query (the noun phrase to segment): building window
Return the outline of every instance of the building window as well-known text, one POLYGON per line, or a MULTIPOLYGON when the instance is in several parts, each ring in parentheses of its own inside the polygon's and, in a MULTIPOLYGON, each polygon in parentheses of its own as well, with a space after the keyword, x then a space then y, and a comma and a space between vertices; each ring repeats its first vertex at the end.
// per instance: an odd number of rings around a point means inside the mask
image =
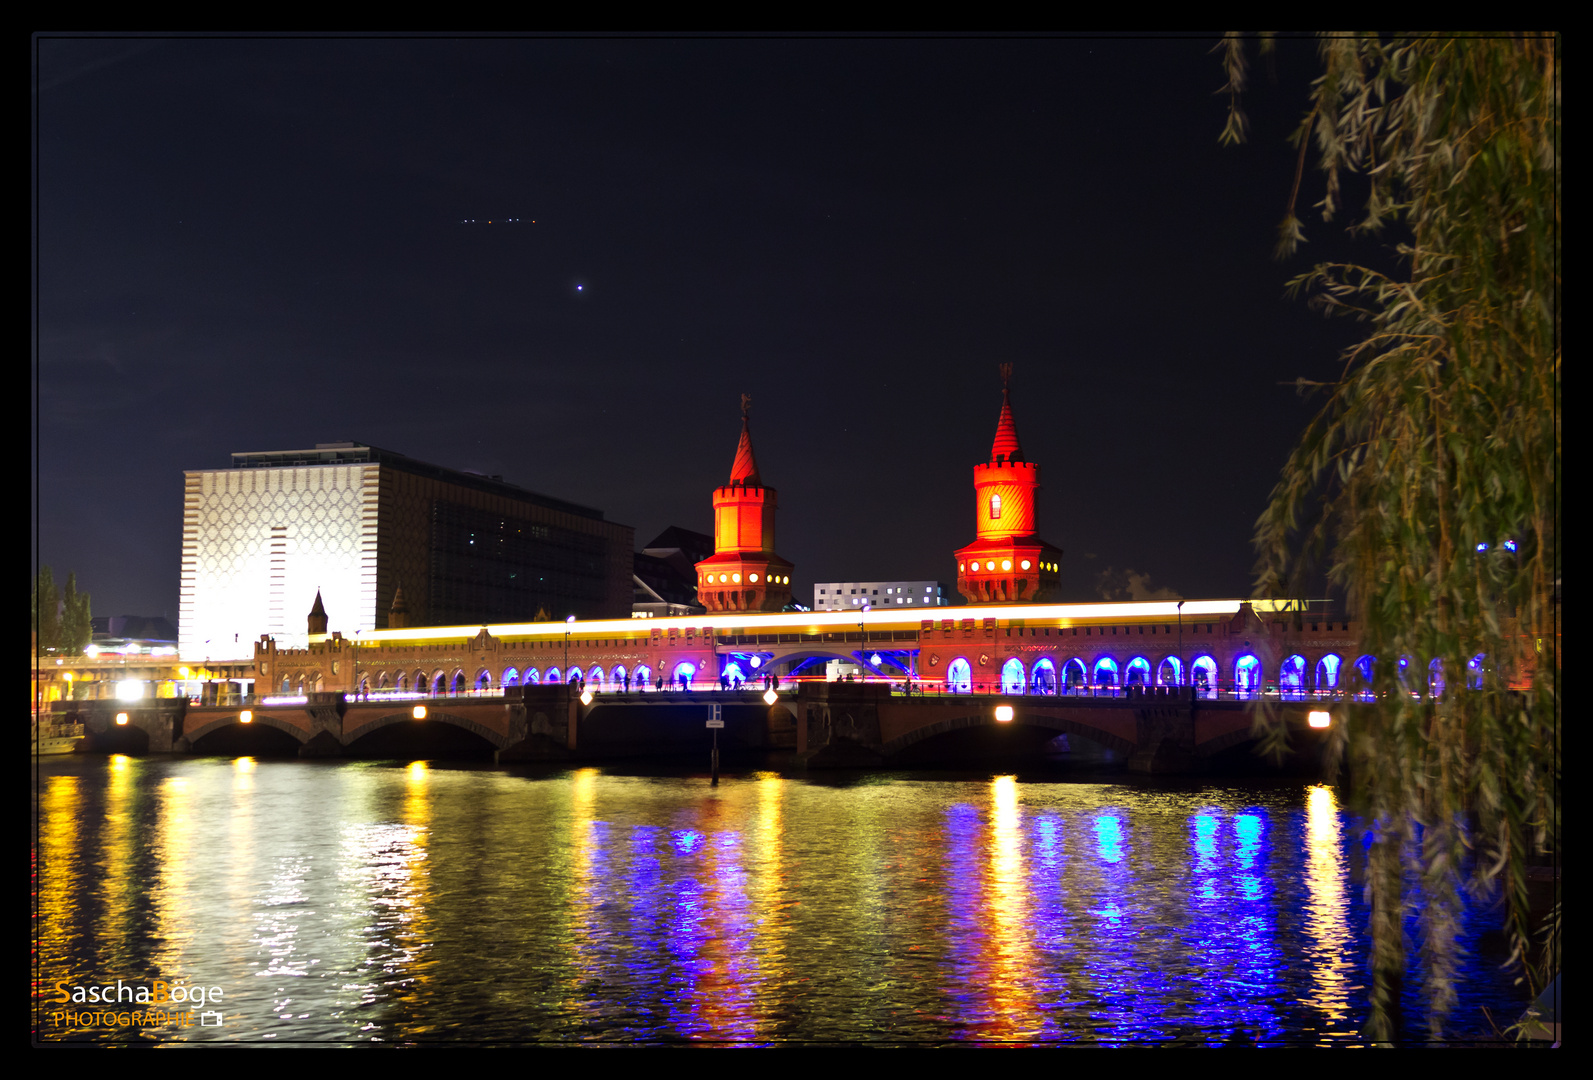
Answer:
POLYGON ((999 495, 992 495, 990 499, 989 508, 989 513, 990 519, 995 520, 1001 518, 1001 499, 999 495))

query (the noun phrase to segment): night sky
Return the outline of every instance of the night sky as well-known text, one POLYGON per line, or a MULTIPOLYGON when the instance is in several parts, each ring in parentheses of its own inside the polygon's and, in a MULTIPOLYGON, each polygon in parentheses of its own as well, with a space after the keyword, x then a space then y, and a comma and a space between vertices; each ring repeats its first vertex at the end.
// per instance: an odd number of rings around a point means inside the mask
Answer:
MULTIPOLYGON (((1288 40, 1252 71, 1250 144, 1221 148, 1223 72, 1214 34, 1177 39, 951 40, 35 39, 36 558, 92 593, 96 614, 177 614, 183 470, 229 466, 229 453, 355 440, 590 505, 635 528, 638 547, 670 524, 711 532, 710 490, 728 477, 746 391, 762 477, 779 491, 778 552, 796 563, 796 596, 808 604, 817 579, 956 579, 952 551, 973 538, 972 466, 988 456, 1000 402, 999 363, 1012 362, 1014 409, 1026 456, 1041 465, 1040 534, 1062 548, 1066 599, 1097 599, 1106 570, 1194 599, 1250 593, 1253 526, 1289 449, 1316 405, 1284 383, 1332 377, 1354 324, 1326 322, 1284 289, 1313 260, 1376 250, 1305 214, 1311 245, 1287 263, 1271 256, 1296 164, 1288 142, 1316 68, 1314 43, 1288 40)), ((1308 170, 1300 201, 1314 204, 1322 182, 1308 170)))

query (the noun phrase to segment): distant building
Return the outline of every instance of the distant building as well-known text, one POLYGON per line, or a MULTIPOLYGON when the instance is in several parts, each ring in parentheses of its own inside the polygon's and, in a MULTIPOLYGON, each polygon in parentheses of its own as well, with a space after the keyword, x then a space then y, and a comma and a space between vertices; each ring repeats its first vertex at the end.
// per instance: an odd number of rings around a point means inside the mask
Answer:
POLYGON ((91 644, 85 652, 89 655, 112 653, 127 655, 173 655, 177 654, 178 632, 169 620, 162 616, 141 616, 124 615, 94 617, 91 621, 92 631, 91 644))
POLYGON ((680 616, 705 613, 706 608, 698 602, 695 565, 714 553, 714 537, 677 527, 670 527, 634 556, 634 576, 635 590, 632 607, 632 618, 680 616))
POLYGON ((183 657, 248 657, 262 632, 280 638, 286 646, 302 641, 305 612, 319 591, 332 629, 345 634, 386 628, 396 599, 408 626, 478 625, 513 620, 627 617, 632 604, 634 529, 607 521, 599 510, 518 488, 501 478, 447 469, 359 443, 326 443, 309 450, 233 453, 232 468, 186 472, 179 641, 183 657))
POLYGON ((870 581, 866 582, 821 582, 814 586, 814 611, 829 611, 858 609, 866 602, 876 609, 886 606, 905 608, 939 607, 960 604, 961 600, 953 586, 937 581, 870 581))

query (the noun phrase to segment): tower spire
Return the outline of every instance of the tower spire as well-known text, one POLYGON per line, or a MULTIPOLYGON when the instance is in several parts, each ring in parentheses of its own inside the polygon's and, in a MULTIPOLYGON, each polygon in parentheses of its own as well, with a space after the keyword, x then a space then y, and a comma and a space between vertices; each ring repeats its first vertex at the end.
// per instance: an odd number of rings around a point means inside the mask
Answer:
POLYGON ((1003 399, 990 460, 994 462, 1023 460, 1023 455, 1012 414, 1009 388, 1012 365, 1004 362, 1000 366, 1003 388, 1003 399))
POLYGON ((744 393, 740 396, 743 425, 730 477, 730 484, 754 487, 762 487, 751 441, 749 415, 751 396, 744 393))

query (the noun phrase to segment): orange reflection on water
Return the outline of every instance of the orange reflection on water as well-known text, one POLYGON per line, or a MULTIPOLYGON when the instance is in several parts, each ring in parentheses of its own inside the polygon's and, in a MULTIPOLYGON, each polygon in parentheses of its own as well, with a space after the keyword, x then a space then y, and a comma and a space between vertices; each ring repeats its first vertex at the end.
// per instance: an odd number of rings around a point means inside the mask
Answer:
POLYGON ((1306 929, 1312 940, 1309 952, 1313 992, 1307 1001, 1322 1012, 1327 1026, 1349 1020, 1355 943, 1347 920, 1346 869, 1341 848, 1342 830, 1336 796, 1331 787, 1316 785, 1308 789, 1305 844, 1307 894, 1305 915, 1306 929))
POLYGON ((1028 870, 1023 848, 1022 820, 1017 779, 1011 775, 994 777, 991 786, 992 807, 989 834, 989 858, 983 890, 987 945, 984 987, 988 1008, 984 1033, 993 1038, 1008 1039, 1037 1035, 1040 1030, 1030 977, 1035 963, 1029 924, 1028 870))

